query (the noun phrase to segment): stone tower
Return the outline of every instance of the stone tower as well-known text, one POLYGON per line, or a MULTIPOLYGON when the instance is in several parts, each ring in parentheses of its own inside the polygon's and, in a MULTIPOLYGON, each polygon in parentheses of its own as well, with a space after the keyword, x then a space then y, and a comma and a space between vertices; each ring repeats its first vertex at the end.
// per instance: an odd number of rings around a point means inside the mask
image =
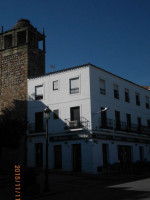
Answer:
POLYGON ((20 102, 21 113, 23 112, 26 116, 26 110, 27 90, 27 77, 43 75, 45 72, 45 36, 43 31, 42 35, 36 28, 31 25, 29 20, 24 19, 20 19, 14 26, 11 30, 3 31, 3 26, 0 35, 0 115, 3 109, 11 107, 13 102, 20 102))

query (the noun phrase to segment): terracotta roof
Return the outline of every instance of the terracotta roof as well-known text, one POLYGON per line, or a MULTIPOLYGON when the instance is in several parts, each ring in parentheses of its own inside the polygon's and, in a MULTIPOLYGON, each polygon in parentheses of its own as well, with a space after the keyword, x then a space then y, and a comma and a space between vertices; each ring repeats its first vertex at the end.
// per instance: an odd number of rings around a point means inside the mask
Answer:
POLYGON ((142 86, 148 90, 150 90, 150 86, 142 86))

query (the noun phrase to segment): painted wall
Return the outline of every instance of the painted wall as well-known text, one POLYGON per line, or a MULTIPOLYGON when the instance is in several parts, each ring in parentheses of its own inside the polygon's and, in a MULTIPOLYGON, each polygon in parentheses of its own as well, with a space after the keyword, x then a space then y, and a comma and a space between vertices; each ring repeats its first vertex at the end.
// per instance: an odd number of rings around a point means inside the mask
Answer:
MULTIPOLYGON (((82 172, 89 173, 97 173, 97 168, 101 166, 103 166, 103 159, 102 144, 107 144, 108 146, 108 163, 111 164, 117 163, 119 162, 118 157, 118 145, 127 145, 131 147, 132 157, 132 161, 135 162, 139 161, 140 159, 139 147, 142 146, 144 151, 143 152, 143 158, 150 162, 150 147, 142 144, 137 144, 121 142, 114 142, 102 140, 89 140, 88 142, 84 140, 77 140, 79 141, 73 140, 75 141, 59 142, 50 142, 49 145, 49 167, 50 169, 54 169, 54 145, 62 145, 62 170, 67 171, 72 171, 73 169, 73 158, 72 145, 75 144, 81 144, 81 155, 82 161, 81 166, 82 164, 82 172)), ((44 137, 38 137, 38 136, 33 139, 29 138, 28 141, 28 163, 27 163, 29 167, 35 167, 35 144, 38 143, 42 142, 43 144, 43 167, 45 167, 45 141, 44 137), (30 140, 32 140, 32 146, 31 144, 30 140)))
POLYGON ((35 117, 35 112, 40 112, 44 110, 45 106, 49 106, 52 112, 55 111, 53 110, 59 109, 59 120, 54 120, 52 115, 54 114, 52 113, 51 114, 49 122, 49 129, 51 133, 56 133, 65 131, 64 130, 64 125, 65 119, 69 119, 70 117, 70 107, 80 106, 80 117, 84 117, 85 118, 89 121, 91 121, 90 102, 90 97, 89 76, 89 69, 90 68, 86 67, 85 68, 81 68, 76 70, 72 70, 65 72, 58 73, 41 77, 34 79, 29 79, 28 82, 28 120, 30 123, 34 123, 35 117), (79 93, 74 94, 70 94, 70 85, 69 80, 72 78, 77 78, 75 77, 79 77, 80 85, 80 89, 79 93), (43 95, 43 100, 37 101, 35 101, 35 86, 39 86, 37 85, 43 85, 44 94, 43 95), (58 80, 59 84, 59 89, 54 91, 53 88, 53 81, 55 81, 58 80))
MULTIPOLYGON (((145 105, 145 96, 148 96, 150 101, 150 91, 118 77, 102 70, 94 67, 90 67, 90 84, 91 102, 91 106, 92 112, 97 112, 99 111, 101 107, 109 107, 109 109, 107 112, 107 117, 111 119, 115 119, 115 110, 120 111, 120 115, 121 121, 126 122, 126 113, 131 114, 131 123, 133 123, 137 124, 137 117, 141 117, 142 122, 142 126, 143 125, 147 126, 147 120, 150 119, 150 109, 147 109, 145 105), (105 81, 106 95, 100 94, 100 79, 106 80, 105 81), (114 84, 117 84, 119 87, 119 99, 115 99, 114 96, 114 84), (124 93, 125 88, 129 89, 129 94, 130 102, 125 102, 125 98, 124 93), (139 93, 140 95, 140 106, 136 105, 136 102, 135 93, 139 93)), ((94 127, 98 127, 99 123, 100 114, 93 117, 93 125, 94 127)))
MULTIPOLYGON (((97 68, 91 66, 89 67, 85 67, 44 76, 34 79, 28 79, 28 121, 34 123, 35 117, 35 112, 39 112, 44 110, 45 106, 49 106, 52 111, 49 122, 49 134, 64 134, 64 127, 65 119, 70 119, 70 107, 80 106, 80 116, 86 118, 90 123, 89 129, 91 130, 91 125, 99 127, 100 123, 100 114, 95 115, 91 114, 100 111, 100 107, 109 107, 107 113, 107 117, 114 120, 115 118, 115 110, 120 111, 121 122, 122 121, 126 122, 126 113, 131 114, 131 123, 137 124, 137 117, 141 117, 142 121, 142 125, 147 125, 147 120, 150 119, 150 109, 145 108, 145 96, 149 96, 150 100, 150 91, 136 85, 113 75, 97 68), (79 77, 80 83, 80 92, 77 94, 70 94, 69 87, 69 79, 79 77), (44 90, 43 95, 43 100, 37 101, 35 99, 35 86, 39 85, 43 85, 44 90), (100 86, 99 79, 105 80, 106 88, 106 95, 100 94, 100 86), (115 99, 113 92, 114 90, 113 85, 116 84, 119 86, 119 99, 115 99), (130 103, 125 102, 124 97, 124 90, 125 88, 129 89, 130 103), (53 120, 53 112, 55 109, 59 109, 59 120, 53 120), (53 91, 53 81, 59 80, 59 88, 57 91, 53 91), (140 106, 136 106, 135 95, 137 91, 140 95, 140 106), (91 117, 93 120, 91 124, 91 117)), ((81 144, 82 158, 82 171, 88 173, 97 173, 97 168, 103 165, 103 159, 102 144, 104 143, 109 145, 108 152, 109 163, 112 164, 118 162, 118 145, 127 145, 131 146, 132 152, 132 161, 135 162, 140 159, 139 146, 142 146, 144 151, 144 158, 150 161, 150 145, 128 142, 124 142, 93 139, 89 140, 79 140, 52 142, 49 145, 49 168, 54 169, 54 145, 62 145, 62 169, 68 171, 72 171, 72 145, 80 143, 81 144)), ((28 166, 35 166, 35 143, 43 142, 43 159, 45 157, 45 138, 38 133, 33 137, 28 137, 28 166)), ((117 133, 112 131, 110 132, 105 130, 104 134, 122 134, 127 135, 127 133, 117 133)), ((137 134, 129 133, 136 137, 137 137, 137 134)), ((45 166, 45 160, 43 160, 43 166, 45 166)), ((103 131, 98 131, 100 135, 103 131)))

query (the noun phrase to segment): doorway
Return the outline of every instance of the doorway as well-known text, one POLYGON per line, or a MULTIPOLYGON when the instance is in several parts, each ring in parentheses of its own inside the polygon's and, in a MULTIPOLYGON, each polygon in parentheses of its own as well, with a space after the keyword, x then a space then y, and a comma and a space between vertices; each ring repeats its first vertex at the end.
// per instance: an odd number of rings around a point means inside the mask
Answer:
POLYGON ((36 143, 35 146, 36 160, 36 167, 43 167, 43 144, 41 143, 36 143))
MULTIPOLYGON (((107 126, 107 120, 106 111, 102 112, 101 113, 101 126, 102 128, 106 128, 107 126)), ((101 107, 101 111, 104 110, 104 107, 101 107)))
POLYGON ((72 146, 73 160, 73 171, 80 172, 81 170, 81 144, 73 144, 72 146))
POLYGON ((115 111, 115 115, 116 125, 116 130, 120 130, 120 112, 119 111, 115 111))
POLYGON ((70 110, 70 114, 71 118, 70 116, 71 120, 72 121, 76 121, 74 120, 80 121, 80 107, 78 106, 76 107, 71 107, 70 110))
POLYGON ((43 112, 36 112, 35 115, 35 131, 38 132, 43 132, 43 112))
POLYGON ((62 169, 62 146, 60 145, 55 145, 54 148, 54 168, 57 169, 62 169))

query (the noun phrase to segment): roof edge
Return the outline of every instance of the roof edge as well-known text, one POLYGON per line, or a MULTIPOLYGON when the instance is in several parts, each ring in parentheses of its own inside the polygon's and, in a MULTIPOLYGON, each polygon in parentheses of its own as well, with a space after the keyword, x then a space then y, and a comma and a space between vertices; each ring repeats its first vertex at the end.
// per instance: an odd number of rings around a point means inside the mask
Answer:
POLYGON ((51 75, 64 72, 74 70, 85 67, 91 66, 95 68, 103 71, 120 79, 126 81, 130 83, 146 90, 150 92, 150 87, 140 85, 131 81, 121 77, 110 72, 106 70, 95 65, 90 63, 85 63, 87 64, 78 65, 80 66, 71 67, 64 69, 53 72, 47 73, 43 75, 39 76, 31 77, 27 78, 30 80, 30 79, 34 79, 47 76, 50 75, 51 75))

